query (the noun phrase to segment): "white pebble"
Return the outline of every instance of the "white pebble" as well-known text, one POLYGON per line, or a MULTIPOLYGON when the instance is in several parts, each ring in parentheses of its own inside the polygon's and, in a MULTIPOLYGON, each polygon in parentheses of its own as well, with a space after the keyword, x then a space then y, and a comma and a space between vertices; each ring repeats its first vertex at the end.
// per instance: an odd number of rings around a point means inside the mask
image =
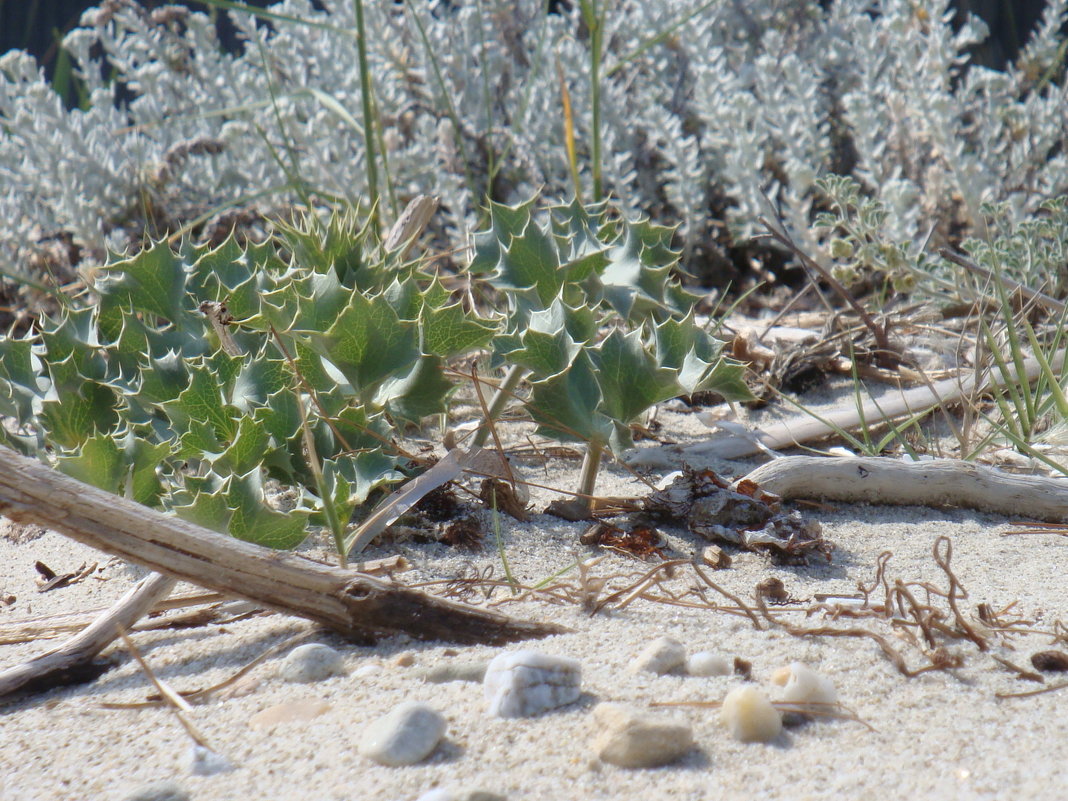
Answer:
POLYGON ((373 675, 382 671, 381 665, 374 663, 370 663, 361 666, 352 672, 353 677, 361 678, 373 675))
POLYGON ((190 750, 191 774, 198 776, 209 776, 232 771, 235 767, 226 757, 198 744, 194 744, 190 750))
POLYGON ((762 690, 752 685, 744 685, 733 690, 725 697, 720 709, 720 719, 734 738, 743 742, 767 742, 778 736, 782 729, 782 718, 780 713, 771 703, 762 690))
POLYGON ((581 667, 579 662, 563 657, 551 656, 528 650, 501 653, 490 662, 483 681, 484 693, 490 715, 503 718, 529 717, 573 702, 579 698, 581 691, 581 667))
POLYGON ((612 703, 603 703, 595 707, 593 714, 598 731, 592 742, 592 747, 598 759, 604 762, 626 768, 652 768, 674 763, 693 747, 693 735, 691 727, 686 722, 659 719, 612 703))
POLYGON ((699 651, 689 656, 686 663, 688 675, 705 677, 712 676, 723 676, 730 675, 733 671, 732 664, 722 655, 707 651, 699 651))
POLYGON ((425 703, 410 701, 401 703, 384 716, 370 724, 364 731, 359 747, 359 753, 382 765, 399 766, 416 764, 430 755, 444 736, 446 725, 444 717, 425 703))
POLYGON ((658 675, 662 675, 672 672, 684 664, 686 660, 686 654, 685 647, 676 640, 668 637, 660 637, 650 643, 641 652, 631 664, 629 668, 630 673, 650 672, 658 675))
POLYGON ((286 681, 297 683, 309 683, 345 673, 343 659, 339 652, 327 645, 318 643, 309 643, 298 646, 288 653, 279 669, 279 675, 286 681))
POLYGON ((773 674, 772 683, 782 687, 781 700, 788 703, 807 704, 833 704, 837 702, 837 693, 833 683, 829 678, 801 663, 795 662, 786 667, 780 669, 773 674))

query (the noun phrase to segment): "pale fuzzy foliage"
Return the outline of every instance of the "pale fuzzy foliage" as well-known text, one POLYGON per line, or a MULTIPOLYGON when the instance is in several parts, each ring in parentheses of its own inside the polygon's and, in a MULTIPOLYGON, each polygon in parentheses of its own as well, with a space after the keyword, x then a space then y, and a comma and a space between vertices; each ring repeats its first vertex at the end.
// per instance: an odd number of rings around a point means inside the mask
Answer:
MULTIPOLYGON (((621 209, 679 223, 688 248, 725 223, 737 242, 757 232, 756 216, 769 213, 762 189, 779 204, 785 221, 808 246, 819 248, 810 233, 816 178, 833 171, 849 171, 887 208, 886 237, 915 242, 929 229, 977 231, 983 202, 1001 202, 1021 220, 1044 199, 1068 191, 1064 88, 1057 65, 1068 0, 1053 0, 1027 50, 1006 72, 967 67, 964 50, 987 34, 977 19, 953 33, 948 0, 837 0, 824 11, 814 0, 764 0, 699 3, 695 0, 615 0, 606 18, 603 96, 604 185, 621 209), (650 37, 678 25, 663 41, 649 45, 650 37)), ((362 131, 343 120, 327 96, 362 123, 352 1, 324 0, 322 13, 305 0, 286 0, 271 10, 314 21, 324 28, 231 15, 248 41, 241 54, 223 53, 206 14, 150 12, 127 0, 115 0, 87 14, 65 43, 91 92, 88 110, 65 111, 30 57, 14 51, 0 58, 0 259, 7 267, 24 265, 41 239, 65 231, 97 261, 108 247, 125 248, 145 234, 170 230, 226 204, 256 202, 262 209, 297 200, 304 191, 356 201, 367 192, 362 131), (117 83, 129 93, 129 102, 116 108, 117 83)), ((571 195, 557 64, 572 97, 584 193, 589 200, 591 120, 589 35, 578 11, 547 15, 544 0, 488 0, 449 4, 365 2, 371 67, 388 170, 383 173, 387 217, 417 192, 441 196, 444 223, 459 244, 467 239, 492 181, 494 198, 514 202, 538 193, 557 198, 571 195)))

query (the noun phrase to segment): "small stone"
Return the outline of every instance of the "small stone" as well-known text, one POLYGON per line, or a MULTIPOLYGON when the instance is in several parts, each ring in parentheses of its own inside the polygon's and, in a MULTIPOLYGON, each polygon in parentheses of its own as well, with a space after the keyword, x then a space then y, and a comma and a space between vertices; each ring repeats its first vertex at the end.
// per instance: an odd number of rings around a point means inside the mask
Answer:
POLYGON ((1045 672, 1061 672, 1068 671, 1068 654, 1060 651, 1052 650, 1034 653, 1031 658, 1031 663, 1037 670, 1045 672))
POLYGON ((664 675, 676 670, 686 662, 686 652, 684 646, 674 639, 667 637, 661 637, 649 643, 631 664, 628 669, 630 673, 650 672, 659 675, 664 675))
POLYGON ((231 771, 235 769, 233 764, 224 756, 201 745, 196 744, 191 747, 190 752, 191 773, 196 776, 210 776, 231 771))
POLYGON ((593 714, 595 723, 599 730, 591 744, 596 755, 601 761, 626 768, 652 768, 674 763, 693 747, 693 735, 691 727, 684 722, 672 720, 661 720, 635 711, 618 704, 603 703, 594 708, 593 714))
POLYGON ((445 734, 446 724, 444 717, 430 706, 421 702, 410 701, 399 704, 384 716, 370 724, 364 731, 359 747, 359 753, 382 765, 393 766, 413 765, 420 762, 431 754, 445 734))
POLYGON ((781 700, 788 703, 801 704, 835 704, 837 700, 837 693, 833 683, 830 679, 798 661, 773 673, 772 684, 782 687, 781 700))
POLYGON ((551 656, 528 650, 501 653, 491 661, 486 670, 483 682, 484 694, 490 715, 503 718, 529 717, 576 701, 581 693, 581 667, 579 662, 563 657, 551 656))
POLYGON ((484 660, 470 661, 450 662, 423 669, 416 674, 428 683, 445 683, 454 681, 475 682, 483 682, 489 662, 484 660))
POLYGON ((399 667, 411 667, 415 662, 415 656, 410 652, 403 652, 394 658, 394 664, 399 667))
POLYGON ((364 677, 372 675, 381 671, 382 669, 380 665, 376 663, 369 663, 362 666, 353 671, 353 677, 364 677))
POLYGON ((716 570, 725 569, 731 567, 732 559, 719 545, 709 545, 702 550, 701 558, 703 563, 716 570))
POLYGON ((747 685, 732 690, 725 698, 720 709, 720 719, 734 738, 743 742, 767 742, 778 736, 782 729, 782 717, 764 693, 757 686, 747 685))
POLYGON ((124 797, 123 801, 189 801, 190 797, 189 793, 175 781, 162 781, 145 785, 124 797))
POLYGON ((686 667, 688 675, 705 677, 714 676, 726 676, 732 673, 732 665, 725 656, 707 651, 699 651, 689 656, 686 661, 686 667))
POLYGON ((279 669, 279 675, 286 681, 297 683, 307 683, 319 681, 345 672, 342 654, 329 646, 318 643, 307 643, 294 648, 284 659, 279 669))

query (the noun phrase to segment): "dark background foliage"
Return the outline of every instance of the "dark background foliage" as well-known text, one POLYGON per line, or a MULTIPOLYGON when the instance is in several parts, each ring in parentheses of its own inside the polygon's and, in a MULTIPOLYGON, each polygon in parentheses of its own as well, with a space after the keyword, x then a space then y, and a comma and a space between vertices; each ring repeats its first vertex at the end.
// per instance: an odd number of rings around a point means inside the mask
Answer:
MULTIPOLYGON (((101 0, 0 0, 0 53, 13 49, 25 49, 35 55, 51 73, 59 60, 59 42, 64 34, 76 25, 83 11, 99 4, 101 0)), ((976 62, 998 68, 1013 59, 1045 7, 1045 0, 955 0, 959 16, 969 12, 983 18, 991 29, 991 37, 974 54, 976 62)), ((221 40, 224 47, 236 46, 232 30, 226 23, 224 14, 218 14, 221 40)), ((143 0, 142 5, 152 8, 167 4, 159 0, 143 0)), ((263 7, 271 0, 247 0, 248 4, 263 7)), ((203 9, 204 3, 189 2, 180 4, 203 9)))

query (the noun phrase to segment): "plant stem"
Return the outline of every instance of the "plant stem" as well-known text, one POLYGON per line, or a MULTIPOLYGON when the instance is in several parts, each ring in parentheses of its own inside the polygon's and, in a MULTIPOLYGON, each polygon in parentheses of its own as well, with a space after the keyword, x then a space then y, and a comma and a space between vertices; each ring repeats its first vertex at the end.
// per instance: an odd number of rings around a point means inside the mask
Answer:
POLYGON ((322 503, 322 509, 333 537, 338 556, 339 568, 347 569, 347 552, 345 540, 345 527, 338 518, 334 504, 334 498, 326 484, 314 443, 314 438, 310 429, 303 403, 299 403, 298 408, 301 418, 301 427, 302 439, 306 453, 308 467, 312 473, 318 493, 322 503))
POLYGON ((364 123, 365 154, 368 191, 371 208, 372 225, 376 234, 379 229, 379 210, 374 137, 374 118, 372 106, 370 75, 367 57, 363 4, 362 0, 354 0, 361 89, 361 95, 364 123))
POLYGON ((790 237, 781 218, 779 220, 780 230, 776 228, 763 216, 759 216, 756 220, 766 228, 770 236, 784 246, 800 259, 802 265, 825 281, 838 296, 856 313, 863 323, 871 332, 876 342, 877 350, 875 355, 877 363, 888 369, 894 369, 902 360, 900 350, 890 341, 886 326, 877 323, 862 305, 822 266, 801 249, 790 237))
POLYGON ((587 444, 580 474, 578 492, 580 496, 579 500, 586 505, 587 511, 592 512, 593 508, 593 497, 596 480, 603 454, 603 448, 591 442, 587 444))
POLYGON ((492 518, 495 538, 499 556, 501 560, 504 573, 513 595, 519 594, 518 583, 515 579, 510 569, 506 554, 500 522, 500 515, 497 507, 496 498, 496 491, 491 489, 492 518))
POLYGON ((473 447, 483 447, 488 439, 492 422, 498 418, 509 398, 513 396, 513 392, 525 373, 525 368, 517 364, 512 364, 509 369, 503 381, 494 394, 487 411, 487 419, 476 433, 473 442, 473 447))

